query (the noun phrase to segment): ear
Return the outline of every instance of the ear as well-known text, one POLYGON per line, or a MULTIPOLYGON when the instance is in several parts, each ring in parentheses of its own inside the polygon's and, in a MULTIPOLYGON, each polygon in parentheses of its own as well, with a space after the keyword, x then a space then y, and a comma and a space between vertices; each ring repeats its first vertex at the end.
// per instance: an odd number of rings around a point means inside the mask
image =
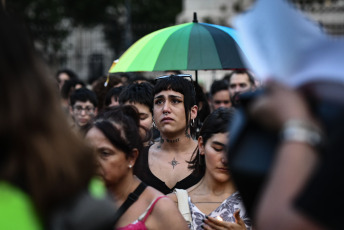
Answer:
POLYGON ((203 137, 201 136, 199 136, 198 141, 198 146, 200 155, 204 155, 204 149, 205 145, 204 147, 203 137))
POLYGON ((134 166, 138 157, 139 152, 138 149, 134 148, 132 151, 132 155, 128 158, 128 161, 130 165, 134 166))
POLYGON ((198 109, 197 105, 194 105, 191 109, 190 113, 190 117, 191 119, 195 119, 197 117, 197 113, 198 109))
POLYGON ((98 108, 96 106, 94 113, 95 116, 97 116, 98 112, 98 108))

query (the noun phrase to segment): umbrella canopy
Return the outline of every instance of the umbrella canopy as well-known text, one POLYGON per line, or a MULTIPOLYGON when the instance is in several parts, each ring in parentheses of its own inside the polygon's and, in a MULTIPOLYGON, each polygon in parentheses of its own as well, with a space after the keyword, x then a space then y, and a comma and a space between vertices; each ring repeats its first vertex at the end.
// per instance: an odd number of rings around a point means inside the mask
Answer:
POLYGON ((165 28, 151 33, 145 36, 132 45, 119 59, 118 63, 109 70, 110 73, 119 72, 152 71, 181 70, 199 70, 222 69, 241 69, 245 68, 241 55, 242 51, 235 30, 231 28, 212 24, 203 23, 199 23, 194 18, 194 22, 182 24, 165 28))

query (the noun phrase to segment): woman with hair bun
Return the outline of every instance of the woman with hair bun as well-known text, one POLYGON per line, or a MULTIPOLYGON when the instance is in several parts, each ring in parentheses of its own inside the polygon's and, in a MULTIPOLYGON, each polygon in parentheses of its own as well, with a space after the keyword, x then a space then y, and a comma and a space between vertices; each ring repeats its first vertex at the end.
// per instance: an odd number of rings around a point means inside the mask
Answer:
POLYGON ((109 192, 114 198, 116 203, 119 207, 114 220, 116 229, 165 229, 168 225, 168 229, 187 229, 187 225, 171 200, 160 192, 140 181, 133 173, 133 167, 142 148, 142 142, 139 130, 140 126, 139 114, 135 107, 128 105, 120 105, 115 107, 110 108, 96 118, 86 135, 86 141, 92 145, 96 152, 98 160, 98 174, 104 181, 109 192))

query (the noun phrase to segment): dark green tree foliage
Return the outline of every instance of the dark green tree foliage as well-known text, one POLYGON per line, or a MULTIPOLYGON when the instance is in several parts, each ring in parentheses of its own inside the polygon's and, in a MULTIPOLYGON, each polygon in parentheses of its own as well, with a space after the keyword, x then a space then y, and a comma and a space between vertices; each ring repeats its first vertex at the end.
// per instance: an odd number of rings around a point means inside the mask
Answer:
POLYGON ((176 17, 182 10, 182 0, 122 0, 122 10, 117 10, 117 14, 109 18, 106 28, 106 37, 110 44, 116 51, 116 53, 123 53, 128 47, 128 43, 130 45, 142 37, 156 30, 169 26, 174 25, 176 17), (127 10, 129 10, 132 36, 128 42, 126 37, 125 32, 129 25, 127 23, 127 10), (120 23, 116 17, 124 18, 125 23, 120 23))
POLYGON ((68 32, 68 28, 64 28, 59 24, 64 16, 64 8, 61 4, 59 0, 37 0, 33 1, 27 0, 17 0, 15 1, 6 1, 6 9, 21 19, 25 23, 29 30, 32 36, 35 41, 40 43, 43 48, 43 51, 48 51, 49 44, 56 52, 60 48, 60 44, 63 39, 67 36, 68 32))
POLYGON ((174 24, 176 15, 181 11, 182 0, 82 0, 21 0, 9 1, 6 1, 6 9, 20 18, 25 22, 31 33, 34 40, 39 43, 42 48, 44 53, 50 53, 53 55, 62 48, 61 44, 68 34, 76 26, 91 27, 97 25, 104 25, 106 37, 110 45, 117 53, 121 53, 126 49, 127 37, 124 35, 128 28, 127 13, 129 8, 131 12, 130 17, 132 32, 131 43, 143 36, 155 30, 174 24))

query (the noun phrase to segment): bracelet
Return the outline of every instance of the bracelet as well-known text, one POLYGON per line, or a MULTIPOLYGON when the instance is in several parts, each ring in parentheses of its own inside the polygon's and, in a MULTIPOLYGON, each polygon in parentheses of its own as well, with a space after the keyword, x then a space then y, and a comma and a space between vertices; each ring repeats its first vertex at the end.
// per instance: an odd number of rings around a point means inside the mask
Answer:
POLYGON ((300 142, 308 144, 313 147, 318 148, 322 146, 323 142, 323 135, 321 129, 317 126, 314 123, 303 120, 292 119, 292 120, 287 121, 283 126, 283 128, 281 132, 281 137, 282 141, 287 141, 300 142))

